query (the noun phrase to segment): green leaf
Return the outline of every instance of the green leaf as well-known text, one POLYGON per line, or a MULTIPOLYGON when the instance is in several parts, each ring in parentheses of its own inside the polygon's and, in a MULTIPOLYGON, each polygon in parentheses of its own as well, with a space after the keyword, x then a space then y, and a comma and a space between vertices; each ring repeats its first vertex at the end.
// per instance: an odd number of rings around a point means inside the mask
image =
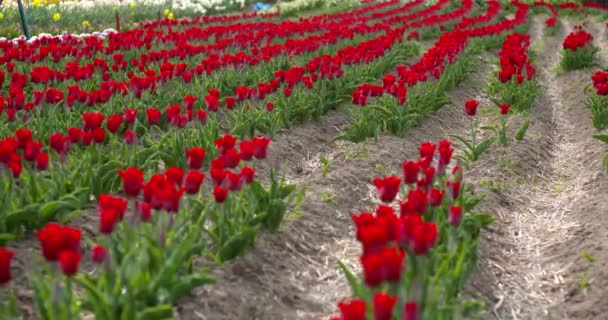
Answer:
POLYGON ((257 228, 247 228, 235 234, 226 241, 221 247, 218 251, 217 255, 221 263, 231 260, 243 254, 253 243, 255 239, 257 232, 257 228))
POLYGON ((174 318, 173 313, 173 307, 169 304, 165 304, 161 305, 147 308, 137 314, 137 320, 161 320, 172 319, 174 318))
POLYGON ((606 143, 608 143, 608 134, 596 134, 598 135, 593 135, 593 138, 597 139, 606 143))
POLYGON ((5 233, 0 233, 0 246, 2 246, 6 245, 6 243, 17 238, 15 234, 5 233))
POLYGON ((296 190, 296 185, 292 184, 288 184, 290 185, 283 186, 281 187, 280 192, 280 198, 282 199, 287 197, 291 194, 296 190))
POLYGON ((589 263, 593 263, 595 261, 595 257, 591 254, 587 252, 583 252, 582 254, 581 252, 581 257, 588 261, 589 263))
POLYGON ((359 280, 342 261, 338 260, 338 263, 341 269, 344 273, 350 286, 354 296, 363 299, 365 298, 365 294, 362 283, 359 280))
POLYGON ((92 306, 95 311, 96 320, 112 320, 113 318, 110 311, 108 302, 105 295, 102 294, 96 287, 93 282, 88 279, 86 275, 80 274, 74 277, 74 281, 84 288, 84 291, 89 295, 89 299, 92 306))
POLYGON ((470 150, 473 150, 474 148, 472 144, 469 141, 462 137, 457 135, 447 135, 450 137, 460 141, 461 142, 470 150))
POLYGON ((60 207, 61 201, 52 201, 40 207, 39 212, 39 217, 44 221, 48 221, 52 219, 57 211, 58 208, 60 207))
POLYGON ((174 285, 172 296, 172 299, 175 300, 191 292, 192 289, 208 284, 212 284, 216 282, 214 277, 206 273, 199 273, 181 277, 174 285))
POLYGON ((477 145, 474 152, 477 159, 489 148, 496 139, 497 138, 493 136, 488 138, 487 138, 477 145))
POLYGON ((516 132, 515 138, 518 142, 519 141, 523 140, 524 137, 530 124, 530 120, 529 119, 525 121, 516 132))
POLYGON ((287 210, 287 205, 280 200, 276 199, 270 203, 266 212, 266 216, 264 217, 263 224, 266 229, 272 232, 278 231, 280 225, 287 210))
POLYGON ((6 215, 5 220, 7 226, 10 226, 9 229, 13 229, 19 226, 24 225, 29 223, 33 223, 39 226, 38 218, 37 220, 40 204, 30 204, 20 209, 12 211, 6 215))
POLYGON ((472 216, 472 219, 480 225, 478 226, 486 226, 493 222, 494 221, 494 217, 491 215, 487 213, 477 213, 472 216))

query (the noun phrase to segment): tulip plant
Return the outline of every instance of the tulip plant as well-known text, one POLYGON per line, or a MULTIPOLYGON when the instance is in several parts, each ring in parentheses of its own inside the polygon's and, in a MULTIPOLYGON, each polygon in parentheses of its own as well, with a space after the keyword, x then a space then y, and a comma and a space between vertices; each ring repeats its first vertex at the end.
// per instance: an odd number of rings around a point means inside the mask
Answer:
POLYGON ((463 180, 463 168, 457 165, 449 170, 453 149, 450 142, 443 140, 436 145, 426 141, 420 147, 420 159, 403 162, 403 177, 392 176, 373 179, 381 203, 373 212, 363 212, 352 216, 356 229, 356 236, 362 247, 360 261, 363 269, 361 278, 357 276, 344 265, 340 264, 351 287, 354 299, 337 304, 341 314, 336 320, 361 319, 387 320, 394 319, 452 319, 473 317, 483 308, 479 301, 463 301, 459 293, 465 281, 472 272, 477 258, 477 245, 481 228, 491 222, 490 216, 472 211, 480 199, 468 192, 463 180), (393 205, 401 192, 405 196, 397 201, 399 211, 394 210, 393 205))
MULTIPOLYGON (((608 144, 608 134, 598 134, 593 136, 594 138, 604 142, 608 144)), ((608 174, 608 151, 606 151, 606 153, 603 158, 602 163, 602 165, 606 173, 608 174)))
POLYGON ((564 39, 562 55, 560 65, 563 70, 568 71, 585 68, 593 66, 595 56, 599 49, 592 44, 593 36, 589 33, 585 31, 581 25, 577 25, 574 32, 571 33, 564 39))
MULTIPOLYGON (((593 86, 595 90, 591 93, 586 105, 592 112, 592 118, 593 126, 598 130, 603 130, 608 128, 608 72, 598 71, 591 77, 593 86)), ((590 91, 587 88, 586 91, 590 91)))
MULTIPOLYGON (((472 162, 478 161, 482 154, 486 152, 492 144, 496 141, 497 137, 495 136, 490 136, 478 142, 479 121, 476 115, 480 103, 476 100, 472 99, 465 102, 464 108, 465 114, 471 118, 471 130, 470 139, 465 138, 458 135, 452 135, 450 136, 460 141, 464 146, 464 154, 458 157, 465 162, 463 163, 468 166, 472 162)), ((506 125, 503 121, 503 124, 497 131, 499 140, 504 133, 506 125)))
MULTIPOLYGON (((601 131, 608 128, 608 72, 598 71, 591 78, 593 86, 595 90, 591 93, 586 105, 592 111, 592 121, 593 125, 597 130, 601 131)), ((608 144, 608 134, 597 134, 593 136, 593 137, 608 144)), ((604 169, 608 174, 608 152, 607 151, 602 162, 604 169)), ((586 88, 586 91, 591 91, 586 88)))
POLYGON ((496 77, 492 80, 488 89, 489 93, 498 96, 495 98, 497 104, 504 103, 509 104, 516 112, 527 112, 533 107, 539 87, 535 78, 536 70, 531 61, 529 55, 528 50, 530 43, 530 35, 515 33, 506 37, 499 52, 499 70, 496 77))

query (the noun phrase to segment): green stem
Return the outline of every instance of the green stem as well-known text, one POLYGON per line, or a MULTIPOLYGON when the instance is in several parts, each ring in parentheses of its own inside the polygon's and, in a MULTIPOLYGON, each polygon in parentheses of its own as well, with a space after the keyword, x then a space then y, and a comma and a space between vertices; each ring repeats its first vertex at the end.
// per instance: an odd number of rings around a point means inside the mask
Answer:
POLYGON ((26 39, 30 40, 30 34, 28 25, 24 8, 22 1, 23 0, 18 0, 18 7, 19 9, 22 26, 26 39))
POLYGON ((471 122, 471 130, 472 144, 473 150, 471 150, 473 154, 474 161, 478 160, 477 159, 477 151, 476 153, 477 146, 477 131, 478 121, 476 117, 473 117, 472 121, 471 122))

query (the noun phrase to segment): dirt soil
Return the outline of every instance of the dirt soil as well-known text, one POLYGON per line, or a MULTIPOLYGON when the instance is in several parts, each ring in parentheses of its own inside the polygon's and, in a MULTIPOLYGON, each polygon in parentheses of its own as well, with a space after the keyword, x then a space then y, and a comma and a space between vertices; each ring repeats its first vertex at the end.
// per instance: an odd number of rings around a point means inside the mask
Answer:
MULTIPOLYGON (((566 23, 561 33, 553 37, 543 37, 543 20, 535 19, 531 30, 540 86, 537 103, 528 116, 532 123, 523 142, 511 141, 507 147, 495 145, 464 176, 476 193, 486 195, 478 209, 494 214, 496 221, 484 232, 478 271, 465 290, 465 295, 486 301, 486 319, 606 319, 608 294, 608 176, 602 173, 600 163, 605 147, 591 136, 597 132, 593 129, 583 90, 590 81, 591 70, 563 73, 556 73, 561 41, 572 28, 572 23, 566 23), (581 288, 581 279, 586 279, 587 287, 581 288)), ((331 111, 319 121, 295 126, 274 138, 270 151, 286 166, 288 180, 306 188, 306 198, 299 212, 288 220, 277 234, 261 233, 254 247, 245 256, 214 270, 218 284, 197 289, 176 306, 180 319, 222 320, 252 320, 321 319, 336 313, 336 302, 349 297, 350 290, 336 263, 339 259, 357 271, 359 247, 354 238, 350 214, 374 208, 376 196, 371 179, 388 174, 400 175, 401 162, 418 157, 418 147, 421 142, 445 139, 450 134, 466 134, 470 123, 462 110, 465 100, 478 98, 487 109, 491 107, 485 89, 496 61, 495 55, 485 54, 479 58, 475 72, 449 95, 453 103, 434 113, 404 138, 384 136, 358 144, 332 141, 349 119, 346 110, 331 111), (325 175, 319 156, 328 157, 330 165, 325 175)), ((35 236, 15 244, 17 280, 13 284, 22 301, 32 303, 30 290, 25 285, 24 270, 31 271, 33 258, 38 250, 35 236)), ((593 25, 591 29, 602 48, 607 48, 603 26, 593 25)), ((481 110, 480 123, 489 123, 494 116, 481 110)), ((82 225, 90 225, 95 222, 83 217, 82 225)), ((516 116, 514 127, 525 118, 516 116)), ((601 51, 602 60, 608 58, 608 53, 601 51)))

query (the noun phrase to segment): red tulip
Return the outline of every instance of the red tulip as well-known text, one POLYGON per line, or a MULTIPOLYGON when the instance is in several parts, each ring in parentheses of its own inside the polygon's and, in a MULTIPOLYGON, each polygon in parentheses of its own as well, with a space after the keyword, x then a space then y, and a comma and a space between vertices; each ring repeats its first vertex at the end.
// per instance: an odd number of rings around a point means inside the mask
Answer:
POLYGON ((183 102, 184 106, 187 110, 192 110, 194 105, 198 99, 195 96, 191 95, 186 95, 184 98, 183 102))
POLYGON ((378 194, 380 200, 386 203, 392 202, 395 198, 399 190, 401 179, 395 176, 390 176, 383 178, 376 178, 372 181, 376 187, 378 194))
POLYGON ((407 161, 402 163, 404 178, 404 182, 407 184, 413 184, 417 182, 418 180, 418 175, 420 171, 420 169, 417 162, 412 161, 407 161))
POLYGON ((458 181, 450 182, 452 181, 447 181, 446 184, 452 199, 454 200, 458 198, 460 194, 460 182, 458 181))
MULTIPOLYGON (((419 152, 421 158, 432 160, 434 156, 435 152, 437 146, 436 145, 432 143, 427 141, 428 142, 424 142, 420 145, 419 152)), ((426 169, 427 166, 424 166, 421 168, 426 169)))
POLYGON ((20 128, 15 131, 15 135, 17 139, 19 147, 21 149, 25 148, 26 144, 30 141, 32 140, 32 133, 29 129, 20 128))
POLYGON ((93 140, 93 133, 89 131, 87 131, 83 133, 83 135, 81 143, 84 146, 88 146, 92 144, 93 140))
POLYGON ((213 190, 213 195, 215 199, 216 203, 223 203, 226 199, 228 195, 229 191, 226 189, 222 188, 219 186, 215 186, 213 190))
POLYGON ((226 173, 228 172, 223 169, 215 168, 210 168, 212 169, 208 171, 211 175, 211 180, 213 180, 213 184, 217 186, 223 185, 222 184, 226 178, 226 173))
POLYGON ((11 251, 2 247, 0 247, 0 285, 7 283, 11 280, 11 261, 14 255, 15 254, 11 251))
POLYGON ((41 245, 43 254, 47 261, 57 261, 60 252, 67 250, 80 250, 81 231, 77 229, 67 226, 63 226, 56 223, 49 223, 36 233, 41 245))
POLYGON ((59 154, 62 154, 66 152, 69 148, 69 141, 67 137, 63 136, 63 134, 59 133, 55 133, 50 135, 50 147, 54 150, 59 154))
POLYGON ((150 204, 145 202, 143 203, 137 202, 136 201, 135 206, 136 211, 140 214, 141 222, 145 222, 149 221, 152 217, 152 208, 150 204))
POLYGON ((500 111, 501 114, 504 115, 508 114, 509 110, 511 106, 508 104, 504 103, 499 105, 500 111))
POLYGON ((107 209, 101 209, 99 212, 99 227, 100 233, 105 234, 110 234, 114 231, 115 225, 120 221, 120 215, 117 210, 113 208, 107 209))
POLYGON ((366 305, 365 301, 358 299, 347 302, 342 302, 338 303, 338 307, 341 313, 341 320, 366 320, 366 305))
POLYGON ((375 287, 386 281, 395 283, 400 280, 405 257, 405 253, 403 250, 395 248, 384 248, 381 252, 365 254, 361 258, 361 262, 363 266, 363 270, 366 286, 375 287))
POLYGON ((286 87, 283 89, 283 93, 286 98, 290 97, 292 93, 292 89, 288 87, 286 87))
POLYGON ((243 166, 241 170, 240 175, 244 177, 246 183, 248 184, 253 182, 254 181, 255 171, 253 168, 247 166, 243 166))
POLYGON ((415 301, 410 301, 404 304, 403 313, 403 320, 419 320, 420 318, 419 316, 418 305, 415 301))
POLYGON ((205 99, 205 103, 207 110, 215 112, 218 111, 219 107, 219 101, 218 97, 212 95, 208 95, 203 99, 205 99))
POLYGON ((105 130, 101 128, 98 128, 93 131, 93 140, 98 144, 102 144, 105 140, 106 132, 105 130))
POLYGON ((240 154, 237 150, 233 148, 228 150, 224 153, 221 156, 221 160, 222 159, 226 168, 233 168, 237 167, 240 162, 240 154))
POLYGON ((122 220, 125 214, 128 204, 126 200, 120 197, 116 197, 109 194, 101 194, 98 199, 98 205, 100 210, 112 209, 117 211, 120 220, 122 220))
POLYGON ((143 186, 143 172, 137 168, 133 167, 130 167, 125 170, 121 169, 117 171, 121 177, 123 181, 123 190, 127 196, 137 196, 141 190, 143 186))
POLYGON ((229 134, 225 134, 225 135, 215 141, 215 144, 218 150, 222 154, 231 149, 235 146, 236 142, 236 138, 233 136, 229 134))
POLYGON ((126 108, 124 112, 124 117, 125 123, 129 124, 133 124, 135 122, 139 110, 138 109, 134 109, 126 108))
POLYGON ((48 153, 38 153, 35 159, 35 166, 36 170, 41 171, 43 171, 47 169, 49 164, 49 157, 48 153))
POLYGON ((190 149, 186 149, 186 153, 188 160, 188 165, 190 169, 200 169, 203 165, 204 160, 205 156, 205 150, 202 148, 198 147, 194 147, 190 149))
POLYGON ((436 188, 433 188, 430 192, 430 197, 429 204, 432 206, 436 207, 441 205, 443 199, 444 193, 445 195, 445 190, 440 190, 436 188))
POLYGON ((167 180, 173 182, 175 185, 180 186, 183 184, 184 172, 185 171, 181 168, 177 167, 171 167, 166 170, 165 175, 167 178, 167 180))
POLYGON ((100 245, 95 245, 92 249, 92 260, 96 263, 102 263, 106 260, 107 256, 107 251, 104 246, 100 245))
POLYGON ((438 232, 436 224, 432 222, 421 222, 413 227, 410 242, 411 248, 413 252, 417 255, 426 255, 434 245, 436 240, 438 236, 438 232))
POLYGON ((476 113, 477 109, 479 105, 479 102, 475 100, 467 100, 465 104, 465 113, 470 116, 474 116, 476 113))
POLYGON ((439 167, 443 168, 449 164, 454 151, 454 150, 451 145, 451 142, 446 140, 442 140, 438 142, 439 163, 439 167))
POLYGON ((460 225, 462 217, 462 207, 458 206, 451 206, 448 213, 448 221, 452 226, 456 226, 460 225))
POLYGON ((207 112, 205 110, 199 109, 196 114, 198 119, 201 124, 205 124, 206 122, 207 116, 207 112))
POLYGON ((107 118, 107 128, 109 132, 114 133, 119 129, 121 125, 123 120, 123 116, 119 114, 115 114, 107 118))
POLYGON ((42 142, 31 140, 33 141, 28 141, 24 149, 23 154, 24 158, 28 161, 34 161, 38 155, 39 154, 41 153, 42 147, 42 142))
POLYGON ((88 113, 84 113, 82 114, 83 124, 83 130, 86 131, 92 131, 100 128, 102 124, 105 117, 102 113, 98 112, 92 112, 88 113))
POLYGON ((83 135, 83 131, 80 128, 70 127, 67 132, 71 143, 77 143, 81 140, 83 135))
POLYGON ((195 170, 190 170, 187 174, 185 180, 185 186, 184 186, 186 193, 191 194, 195 194, 199 192, 201 184, 203 183, 204 178, 204 174, 199 171, 195 170))
POLYGON ((136 136, 135 132, 129 129, 124 132, 124 138, 125 142, 129 145, 133 144, 135 142, 136 136))
POLYGON ((219 98, 221 94, 219 90, 215 89, 209 89, 208 92, 208 94, 212 96, 217 97, 219 98))
POLYGON ((397 301, 397 297, 391 295, 383 292, 379 292, 374 295, 373 302, 373 306, 374 320, 391 320, 392 316, 393 308, 397 301))
POLYGON ((65 275, 69 276, 73 276, 78 272, 78 268, 81 258, 81 254, 74 250, 66 250, 59 253, 59 264, 62 271, 65 275))
POLYGON ((21 175, 23 168, 20 162, 10 161, 7 165, 12 174, 14 178, 18 178, 21 175))
POLYGON ((248 161, 252 159, 254 155, 254 145, 252 141, 244 140, 239 143, 240 155, 241 160, 248 161))
POLYGON ((226 97, 225 100, 225 105, 227 109, 231 110, 235 108, 235 98, 233 97, 226 97))
POLYGON ((160 111, 158 109, 154 108, 148 108, 147 110, 146 108, 147 121, 150 126, 158 124, 160 121, 161 115, 162 115, 160 111))
POLYGON ((272 102, 268 102, 267 101, 266 106, 267 111, 273 111, 275 107, 274 103, 272 102))
POLYGON ((374 221, 372 225, 357 225, 357 233, 359 236, 363 251, 363 255, 380 252, 386 245, 389 240, 389 234, 387 233, 386 226, 383 225, 374 221))
POLYGON ((266 159, 268 146, 271 141, 269 138, 263 137, 254 137, 252 141, 253 143, 254 155, 256 159, 266 159))

